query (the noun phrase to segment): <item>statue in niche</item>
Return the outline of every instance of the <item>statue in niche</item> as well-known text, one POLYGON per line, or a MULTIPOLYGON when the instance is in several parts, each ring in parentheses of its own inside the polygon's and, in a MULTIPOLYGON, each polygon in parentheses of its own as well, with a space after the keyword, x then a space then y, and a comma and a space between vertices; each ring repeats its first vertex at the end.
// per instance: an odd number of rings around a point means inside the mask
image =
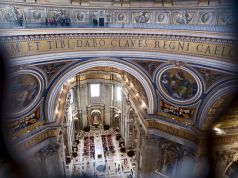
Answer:
POLYGON ((97 128, 101 123, 101 112, 99 111, 100 110, 96 111, 95 110, 91 112, 91 122, 92 126, 93 126, 97 128))
POLYGON ((166 140, 162 139, 160 142, 161 148, 161 158, 159 161, 159 166, 158 170, 162 173, 168 176, 173 176, 174 168, 178 162, 182 159, 183 155, 183 153, 181 145, 180 146, 171 142, 169 142, 166 140))
POLYGON ((187 11, 181 11, 183 12, 179 12, 177 16, 176 21, 178 24, 188 24, 192 21, 192 17, 190 15, 187 11))
POLYGON ((147 12, 140 12, 138 16, 135 16, 135 21, 138 23, 147 23, 149 21, 150 17, 147 12))
POLYGON ((99 125, 99 118, 98 114, 95 114, 93 118, 93 125, 99 125))

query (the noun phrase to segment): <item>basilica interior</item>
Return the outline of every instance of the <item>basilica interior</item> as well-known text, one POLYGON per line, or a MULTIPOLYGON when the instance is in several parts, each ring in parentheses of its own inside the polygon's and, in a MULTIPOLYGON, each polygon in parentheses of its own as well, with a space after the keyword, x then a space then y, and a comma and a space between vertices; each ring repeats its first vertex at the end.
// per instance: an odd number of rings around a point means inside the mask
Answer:
POLYGON ((235 3, 228 0, 74 0, 2 0, 0 4, 0 45, 6 59, 7 73, 1 88, 2 138, 11 161, 7 161, 0 157, 0 177, 7 178, 75 178, 79 177, 112 178, 238 178, 238 102, 237 98, 238 76, 236 27, 237 7, 235 3))

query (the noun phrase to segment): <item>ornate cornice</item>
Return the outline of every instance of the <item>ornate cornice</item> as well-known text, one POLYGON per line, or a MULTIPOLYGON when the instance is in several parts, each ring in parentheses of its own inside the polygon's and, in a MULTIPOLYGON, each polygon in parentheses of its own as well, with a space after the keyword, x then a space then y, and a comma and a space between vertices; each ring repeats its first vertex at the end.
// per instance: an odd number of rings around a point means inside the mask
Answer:
POLYGON ((32 136, 33 137, 28 138, 25 140, 15 145, 14 144, 15 149, 22 151, 26 150, 50 138, 54 137, 56 138, 59 134, 59 129, 55 128, 49 128, 45 130, 44 130, 39 133, 32 136))
POLYGON ((39 129, 39 127, 42 127, 44 123, 45 122, 40 121, 38 122, 37 122, 34 124, 30 126, 20 130, 21 131, 17 131, 17 132, 13 134, 14 136, 19 137, 25 134, 33 131, 37 129, 39 129))
POLYGON ((238 55, 235 45, 237 41, 230 39, 224 39, 205 37, 198 37, 182 35, 155 34, 148 34, 144 30, 144 34, 138 33, 113 33, 109 31, 106 33, 87 33, 78 31, 78 33, 66 33, 56 34, 52 33, 46 34, 36 34, 39 32, 35 30, 35 34, 29 35, 22 35, 14 36, 5 34, 1 38, 1 42, 8 51, 10 58, 38 55, 41 54, 46 54, 67 52, 90 51, 135 51, 152 52, 169 53, 181 55, 194 56, 200 57, 208 59, 213 59, 214 62, 221 61, 231 63, 237 63, 236 59, 238 55))
POLYGON ((214 136, 213 141, 214 145, 218 146, 221 145, 230 145, 237 144, 238 142, 238 134, 236 133, 237 134, 229 135, 223 135, 225 136, 220 135, 214 136))
MULTIPOLYGON (((155 7, 144 7, 144 2, 142 7, 115 7, 111 6, 103 7, 81 7, 73 5, 60 5, 31 3, 3 2, 1 4, 0 15, 5 16, 12 16, 12 18, 2 18, 0 23, 5 24, 11 24, 15 26, 19 25, 17 20, 20 16, 24 16, 23 24, 32 27, 28 24, 45 24, 46 17, 51 18, 49 17, 57 16, 61 17, 62 13, 71 18, 70 19, 71 23, 76 25, 91 24, 93 19, 104 18, 107 25, 114 27, 119 27, 128 26, 144 28, 148 27, 153 28, 168 28, 168 25, 176 25, 183 29, 189 29, 193 30, 195 29, 190 27, 194 25, 201 27, 200 30, 218 31, 217 26, 234 25, 234 13, 231 5, 225 6, 204 6, 200 7, 196 6, 192 7, 179 7, 173 6, 169 7, 156 7, 157 4, 152 5, 155 7), (14 14, 10 9, 14 9, 19 13, 14 14)), ((225 29, 227 32, 229 29, 225 29)))
POLYGON ((193 133, 181 128, 177 128, 169 125, 158 122, 157 122, 154 120, 146 120, 146 127, 149 129, 157 129, 170 134, 177 136, 181 138, 183 138, 187 140, 189 140, 197 144, 199 140, 197 136, 194 134, 193 133))

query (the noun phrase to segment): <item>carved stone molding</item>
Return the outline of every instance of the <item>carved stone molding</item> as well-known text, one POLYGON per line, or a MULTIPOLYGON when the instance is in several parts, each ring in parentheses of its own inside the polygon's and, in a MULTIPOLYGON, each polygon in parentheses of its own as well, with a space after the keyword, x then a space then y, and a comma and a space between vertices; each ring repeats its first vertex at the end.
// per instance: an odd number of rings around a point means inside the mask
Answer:
POLYGON ((148 129, 158 129, 164 132, 180 137, 191 141, 195 143, 199 143, 197 142, 199 141, 197 136, 192 132, 190 132, 184 129, 180 129, 169 125, 164 124, 151 120, 146 120, 147 123, 146 124, 148 129))
POLYGON ((26 139, 15 145, 14 146, 20 151, 24 151, 31 148, 32 147, 42 142, 47 139, 54 137, 56 138, 56 135, 57 137, 59 130, 55 128, 56 129, 47 129, 31 137, 26 139))
POLYGON ((150 7, 144 8, 145 7, 138 8, 134 7, 134 8, 127 7, 127 8, 110 7, 110 9, 103 8, 91 8, 93 7, 82 8, 75 6, 65 6, 65 7, 57 5, 49 6, 42 4, 37 4, 37 6, 28 5, 24 3, 5 3, 0 3, 0 14, 2 18, 0 18, 0 23, 5 24, 12 24, 19 25, 20 20, 27 24, 45 24, 47 18, 48 22, 47 26, 52 24, 50 24, 51 19, 55 16, 58 18, 64 17, 64 15, 70 18, 71 23, 76 24, 88 24, 92 23, 93 19, 104 18, 107 24, 113 24, 144 25, 142 24, 151 25, 149 24, 158 25, 184 25, 188 26, 193 25, 205 26, 212 31, 216 30, 213 26, 221 25, 221 26, 234 24, 234 20, 235 16, 231 6, 223 7, 216 7, 216 6, 207 8, 197 7, 189 7, 185 9, 180 7, 181 8, 166 7, 148 8, 150 7))
POLYGON ((37 30, 34 35, 28 35, 10 36, 6 35, 1 37, 1 42, 8 52, 9 56, 12 58, 35 55, 62 52, 70 52, 90 50, 91 51, 105 51, 109 50, 111 51, 136 50, 150 52, 172 53, 176 54, 201 57, 234 63, 238 55, 235 45, 237 42, 231 40, 227 40, 216 38, 202 37, 198 37, 178 35, 152 34, 132 33, 128 34, 117 32, 119 33, 88 33, 82 32, 84 33, 41 34, 37 34, 37 30))

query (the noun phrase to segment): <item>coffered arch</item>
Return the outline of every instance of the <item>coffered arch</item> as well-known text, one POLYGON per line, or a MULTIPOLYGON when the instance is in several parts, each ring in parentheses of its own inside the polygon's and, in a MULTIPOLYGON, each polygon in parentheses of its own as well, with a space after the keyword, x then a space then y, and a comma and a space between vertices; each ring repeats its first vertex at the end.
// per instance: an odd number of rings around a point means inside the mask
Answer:
POLYGON ((215 118, 218 113, 219 115, 218 111, 222 109, 231 101, 233 96, 232 94, 236 93, 237 91, 238 86, 237 85, 237 79, 235 79, 222 83, 223 84, 217 86, 206 95, 202 103, 202 104, 198 109, 196 120, 197 121, 195 121, 200 129, 209 129, 209 127, 214 121, 215 118), (212 112, 213 114, 209 116, 209 112, 212 112))
POLYGON ((95 67, 114 67, 122 70, 129 73, 130 74, 136 78, 142 85, 143 86, 147 96, 148 102, 147 114, 152 114, 156 112, 156 108, 157 100, 155 92, 152 83, 149 79, 144 73, 144 72, 139 69, 132 64, 126 61, 121 61, 123 60, 118 61, 118 59, 106 58, 108 59, 102 58, 96 58, 94 59, 90 59, 90 60, 79 63, 76 64, 69 68, 56 79, 49 91, 46 100, 46 109, 47 117, 49 122, 54 122, 54 107, 52 107, 56 101, 56 97, 62 86, 68 79, 74 76, 78 73, 85 70, 95 67))

